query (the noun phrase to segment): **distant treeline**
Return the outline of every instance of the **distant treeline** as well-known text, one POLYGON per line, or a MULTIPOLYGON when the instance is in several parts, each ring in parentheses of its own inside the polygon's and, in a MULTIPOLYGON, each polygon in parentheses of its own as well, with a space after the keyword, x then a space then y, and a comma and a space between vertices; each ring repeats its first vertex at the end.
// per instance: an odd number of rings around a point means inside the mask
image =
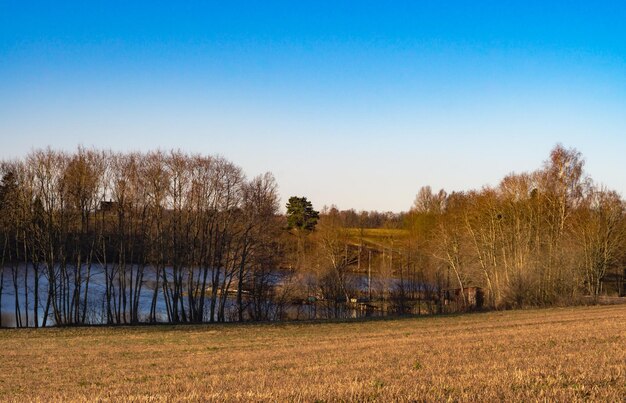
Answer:
POLYGON ((404 212, 397 213, 391 212, 365 211, 357 211, 353 209, 345 210, 338 210, 332 206, 321 213, 324 214, 330 214, 330 210, 333 209, 342 226, 346 228, 364 228, 368 229, 383 228, 404 228, 408 213, 404 212))
POLYGON ((180 152, 120 153, 80 148, 71 153, 40 149, 19 160, 2 162, 0 190, 0 312, 10 297, 15 326, 61 325, 90 323, 191 322, 238 320, 274 320, 300 318, 300 304, 309 304, 306 317, 336 317, 366 313, 431 313, 482 308, 509 308, 533 305, 572 304, 604 294, 623 295, 626 260, 626 204, 616 192, 595 185, 584 173, 582 156, 575 150, 556 146, 542 168, 534 172, 508 175, 498 186, 467 192, 433 192, 428 186, 420 189, 412 209, 405 213, 340 211, 331 206, 310 217, 308 227, 294 227, 280 211, 276 182, 270 173, 248 179, 239 167, 221 157, 193 155, 180 152), (145 313, 139 307, 148 297, 151 302, 145 313), (92 298, 97 286, 102 297, 92 298), (158 312, 163 301, 165 318, 158 312))

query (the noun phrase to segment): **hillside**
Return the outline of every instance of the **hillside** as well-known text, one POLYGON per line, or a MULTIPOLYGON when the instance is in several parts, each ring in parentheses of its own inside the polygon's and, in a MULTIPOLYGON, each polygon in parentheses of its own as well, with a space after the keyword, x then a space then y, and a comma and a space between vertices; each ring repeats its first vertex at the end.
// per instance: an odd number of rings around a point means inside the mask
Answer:
POLYGON ((366 248, 382 252, 384 250, 391 248, 397 248, 402 245, 406 244, 409 234, 409 230, 399 229, 375 228, 358 229, 360 228, 348 228, 345 230, 348 235, 348 241, 350 245, 355 246, 361 245, 366 248))

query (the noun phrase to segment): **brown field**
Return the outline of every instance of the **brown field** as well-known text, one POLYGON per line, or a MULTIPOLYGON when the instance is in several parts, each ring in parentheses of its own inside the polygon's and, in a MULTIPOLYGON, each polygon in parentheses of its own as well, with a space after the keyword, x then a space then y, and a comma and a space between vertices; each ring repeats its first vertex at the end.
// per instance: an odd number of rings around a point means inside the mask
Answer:
POLYGON ((448 400, 475 401, 514 400, 518 401, 539 400, 575 401, 580 400, 625 401, 626 391, 626 305, 486 313, 457 316, 357 322, 242 325, 221 325, 13 330, 0 330, 0 401, 51 400, 161 401, 165 400, 274 401, 369 401, 448 400))
POLYGON ((372 228, 365 229, 353 228, 344 229, 349 237, 349 243, 354 246, 363 245, 370 248, 382 250, 393 246, 397 247, 406 242, 410 234, 408 230, 400 229, 372 228))

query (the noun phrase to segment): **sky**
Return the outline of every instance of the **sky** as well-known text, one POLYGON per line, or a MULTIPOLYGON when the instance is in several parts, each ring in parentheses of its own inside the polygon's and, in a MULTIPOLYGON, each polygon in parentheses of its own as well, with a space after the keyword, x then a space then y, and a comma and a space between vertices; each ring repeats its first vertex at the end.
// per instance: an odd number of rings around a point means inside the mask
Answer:
POLYGON ((122 151, 178 150, 223 156, 242 167, 250 178, 270 170, 277 178, 283 205, 291 195, 306 196, 317 208, 333 204, 342 209, 408 211, 421 185, 455 192, 495 185, 507 174, 539 169, 557 143, 576 148, 585 157, 587 173, 597 182, 626 195, 624 160, 626 145, 626 2, 552 1, 383 2, 377 1, 193 2, 131 1, 49 2, 0 0, 0 159, 20 158, 36 148, 75 149, 78 145, 122 151))

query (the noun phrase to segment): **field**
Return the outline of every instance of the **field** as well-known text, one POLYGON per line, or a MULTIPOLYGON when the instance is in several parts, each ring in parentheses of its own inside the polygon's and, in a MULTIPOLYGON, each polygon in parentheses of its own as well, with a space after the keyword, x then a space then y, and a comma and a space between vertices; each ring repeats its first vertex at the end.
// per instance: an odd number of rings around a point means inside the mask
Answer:
POLYGON ((354 246, 362 245, 372 249, 381 251, 393 246, 397 247, 401 244, 406 243, 410 231, 402 229, 370 228, 365 229, 353 228, 348 228, 345 230, 349 238, 349 243, 354 246))
POLYGON ((624 401, 626 394, 626 305, 486 313, 457 316, 352 322, 242 325, 221 325, 46 329, 42 330, 0 330, 0 400, 107 400, 162 401, 166 400, 323 401, 347 400, 356 401, 460 400, 465 401, 522 400, 548 400, 571 401, 581 400, 624 401))

